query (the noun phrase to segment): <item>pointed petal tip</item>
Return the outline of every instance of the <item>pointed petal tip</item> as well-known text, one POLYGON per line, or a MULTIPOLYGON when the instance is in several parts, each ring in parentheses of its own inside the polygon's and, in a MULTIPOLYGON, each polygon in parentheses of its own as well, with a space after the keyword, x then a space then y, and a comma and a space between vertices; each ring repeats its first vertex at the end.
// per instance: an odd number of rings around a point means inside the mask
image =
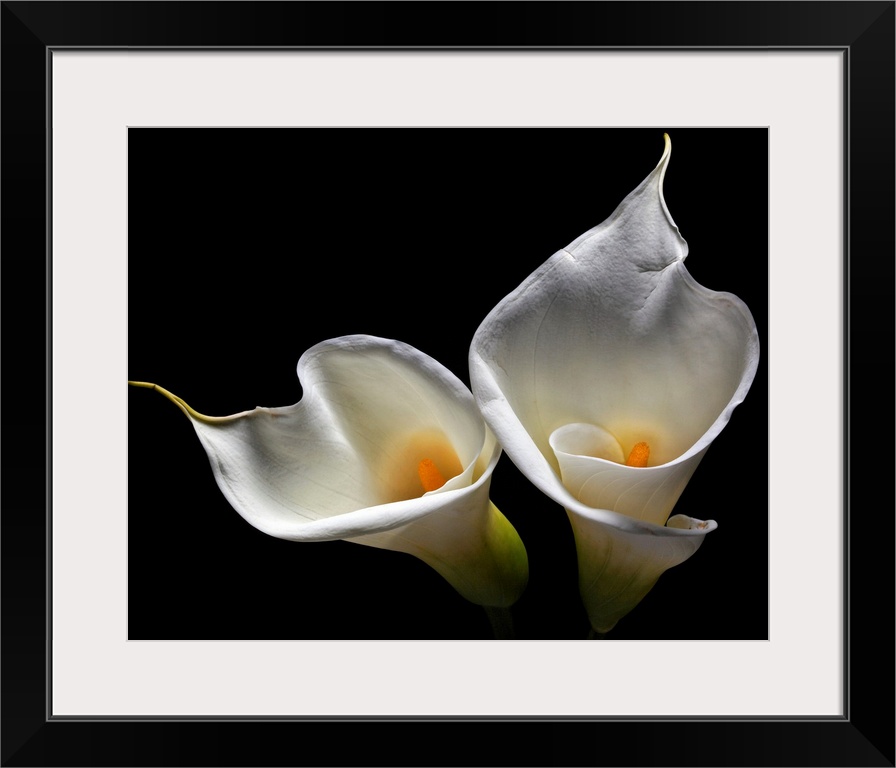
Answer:
POLYGON ((160 386, 154 383, 128 380, 128 385, 143 388, 148 388, 156 391, 177 405, 186 415, 199 421, 211 424, 228 420, 232 417, 213 417, 202 414, 196 411, 191 407, 181 398, 160 386))
POLYGON ((662 154, 659 163, 660 164, 667 162, 671 153, 671 139, 668 133, 664 132, 663 134, 664 146, 662 154))
POLYGON ((670 158, 671 152, 671 139, 668 133, 664 132, 663 134, 664 146, 662 154, 657 166, 658 169, 662 169, 661 173, 660 184, 662 187, 662 177, 664 174, 670 158))

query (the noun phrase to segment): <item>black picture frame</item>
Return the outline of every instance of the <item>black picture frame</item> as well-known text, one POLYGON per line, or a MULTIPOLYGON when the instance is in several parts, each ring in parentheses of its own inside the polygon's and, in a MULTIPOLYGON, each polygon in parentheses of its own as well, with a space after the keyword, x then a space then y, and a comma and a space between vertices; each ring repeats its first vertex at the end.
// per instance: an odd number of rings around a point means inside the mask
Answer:
POLYGON ((893 587, 892 445, 881 452, 880 425, 892 425, 894 270, 894 4, 890 2, 808 2, 382 3, 2 2, 2 260, 5 307, 3 407, 2 610, 2 765, 467 765, 683 765, 894 766, 893 587), (48 301, 47 158, 49 57, 54 48, 130 47, 325 47, 648 48, 652 47, 838 49, 844 52, 845 222, 844 308, 844 414, 847 420, 844 474, 846 605, 844 716, 840 718, 642 719, 492 721, 340 722, 61 720, 47 716, 47 551, 49 423, 40 392, 50 394, 48 301), (426 744, 439 744, 437 752, 420 753, 426 744))

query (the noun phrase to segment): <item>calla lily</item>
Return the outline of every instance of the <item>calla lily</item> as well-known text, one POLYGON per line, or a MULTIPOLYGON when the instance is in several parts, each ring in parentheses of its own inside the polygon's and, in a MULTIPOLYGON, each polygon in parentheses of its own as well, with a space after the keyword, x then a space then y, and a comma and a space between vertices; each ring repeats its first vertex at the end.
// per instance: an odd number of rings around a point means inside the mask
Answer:
POLYGON ((668 517, 700 460, 747 393, 758 366, 759 344, 755 323, 745 303, 729 293, 714 292, 696 283, 683 264, 689 250, 666 206, 662 189, 672 144, 666 134, 664 151, 656 168, 605 220, 556 253, 492 310, 475 333, 470 352, 471 385, 482 414, 511 459, 533 484, 567 511, 576 538, 580 592, 595 633, 606 633, 643 598, 664 571, 691 556, 717 524, 680 514, 668 517))
POLYGON ((502 450, 476 409, 471 393, 450 371, 428 356, 401 342, 366 336, 349 336, 318 343, 299 359, 298 374, 305 393, 299 404, 276 408, 261 407, 221 418, 200 415, 180 398, 155 385, 136 381, 131 384, 154 388, 177 404, 190 420, 209 457, 218 486, 235 510, 256 528, 275 537, 300 542, 343 540, 413 554, 434 568, 465 598, 484 607, 508 608, 520 597, 528 578, 527 553, 517 532, 489 499, 490 480, 502 450))

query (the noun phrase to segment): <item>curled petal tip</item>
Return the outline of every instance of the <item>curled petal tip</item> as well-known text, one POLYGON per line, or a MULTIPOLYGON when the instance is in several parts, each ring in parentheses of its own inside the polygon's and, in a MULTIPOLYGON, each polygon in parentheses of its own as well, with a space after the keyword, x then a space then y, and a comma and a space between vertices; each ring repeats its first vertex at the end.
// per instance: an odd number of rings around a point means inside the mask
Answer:
POLYGON ((683 530, 691 530, 702 533, 707 533, 715 530, 718 526, 716 520, 702 520, 694 518, 681 514, 677 514, 670 517, 666 523, 666 527, 683 530))

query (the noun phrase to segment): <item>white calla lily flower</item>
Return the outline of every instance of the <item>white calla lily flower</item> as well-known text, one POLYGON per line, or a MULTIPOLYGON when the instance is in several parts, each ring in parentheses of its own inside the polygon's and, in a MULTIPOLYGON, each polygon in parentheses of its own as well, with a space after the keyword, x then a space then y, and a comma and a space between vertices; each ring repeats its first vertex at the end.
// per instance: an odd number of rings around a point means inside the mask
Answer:
POLYGON ((466 599, 487 607, 507 608, 519 598, 529 577, 526 551, 514 527, 489 500, 490 480, 502 450, 478 412, 469 389, 446 368, 418 350, 397 341, 358 335, 325 341, 309 349, 298 362, 298 374, 305 394, 297 405, 275 408, 262 407, 225 417, 210 417, 197 413, 181 399, 154 384, 134 382, 130 384, 154 388, 176 403, 191 421, 208 455, 219 489, 238 513, 256 528, 275 537, 300 542, 343 540, 413 554, 435 569, 466 599))
POLYGON ((577 541, 580 592, 594 631, 605 634, 642 599, 665 570, 688 559, 717 524, 682 515, 668 516, 704 454, 748 392, 760 359, 758 333, 749 309, 737 297, 698 285, 683 264, 689 250, 666 206, 661 189, 672 145, 665 135, 665 150, 656 168, 604 221, 555 254, 491 311, 475 334, 469 354, 472 388, 483 415, 510 458, 532 483, 566 509, 577 541))

